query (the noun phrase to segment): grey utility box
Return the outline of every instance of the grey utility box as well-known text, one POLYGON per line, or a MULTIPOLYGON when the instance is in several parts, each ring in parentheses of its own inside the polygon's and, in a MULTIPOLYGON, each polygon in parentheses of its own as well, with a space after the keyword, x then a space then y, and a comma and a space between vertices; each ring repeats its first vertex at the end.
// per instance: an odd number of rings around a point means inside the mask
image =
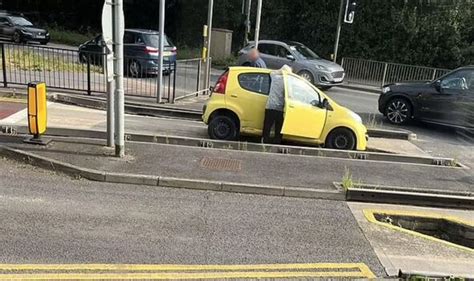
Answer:
POLYGON ((233 31, 225 29, 213 28, 211 36, 211 51, 210 56, 214 59, 223 59, 228 57, 231 55, 232 39, 232 35, 233 31))

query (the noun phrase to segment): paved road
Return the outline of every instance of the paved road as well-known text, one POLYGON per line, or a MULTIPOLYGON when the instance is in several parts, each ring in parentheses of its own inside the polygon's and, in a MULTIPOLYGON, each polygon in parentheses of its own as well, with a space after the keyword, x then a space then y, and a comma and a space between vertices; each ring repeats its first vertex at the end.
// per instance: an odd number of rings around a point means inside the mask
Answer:
POLYGON ((346 203, 342 202, 221 193, 101 183, 73 179, 0 158, 0 212, 3 218, 0 227, 0 263, 146 263, 169 264, 240 264, 273 263, 364 262, 379 276, 384 274, 376 255, 359 228, 346 203))

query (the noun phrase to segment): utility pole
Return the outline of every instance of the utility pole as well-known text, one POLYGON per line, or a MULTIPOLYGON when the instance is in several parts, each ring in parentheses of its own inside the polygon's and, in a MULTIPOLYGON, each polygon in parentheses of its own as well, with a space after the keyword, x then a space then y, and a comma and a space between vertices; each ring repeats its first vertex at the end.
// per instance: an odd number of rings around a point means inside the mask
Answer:
POLYGON ((114 52, 115 58, 114 62, 115 84, 115 155, 122 158, 125 154, 124 135, 124 82, 123 78, 124 74, 123 46, 124 24, 123 5, 123 0, 115 0, 113 7, 113 32, 114 52))
POLYGON ((164 44, 164 40, 165 10, 165 1, 167 0, 160 0, 159 7, 159 62, 158 85, 157 98, 157 102, 160 103, 162 102, 163 82, 163 72, 164 44))
POLYGON ((250 18, 251 10, 252 0, 243 0, 246 2, 245 11, 246 18, 245 23, 245 31, 244 44, 245 46, 248 45, 249 41, 249 35, 251 31, 251 25, 250 18))
POLYGON ((213 5, 214 1, 212 0, 208 0, 208 15, 206 32, 207 38, 205 47, 206 51, 205 61, 206 60, 204 79, 206 80, 204 81, 205 89, 209 89, 210 85, 210 79, 211 63, 210 59, 211 41, 212 28, 213 16, 213 5))
POLYGON ((255 39, 255 48, 258 49, 259 38, 260 28, 261 17, 262 5, 262 0, 258 0, 257 11, 256 23, 255 32, 255 36, 254 41, 255 39))
POLYGON ((340 6, 338 18, 336 35, 336 39, 334 49, 333 57, 333 61, 336 62, 338 50, 340 34, 341 30, 342 21, 344 10, 344 4, 345 0, 341 0, 340 2, 340 6))

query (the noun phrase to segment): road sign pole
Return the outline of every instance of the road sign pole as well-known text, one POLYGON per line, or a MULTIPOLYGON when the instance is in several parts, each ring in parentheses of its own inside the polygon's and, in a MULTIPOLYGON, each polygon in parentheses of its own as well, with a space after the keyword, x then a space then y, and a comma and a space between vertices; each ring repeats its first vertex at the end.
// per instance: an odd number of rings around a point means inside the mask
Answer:
POLYGON ((244 41, 245 47, 249 42, 249 37, 251 26, 250 18, 251 10, 252 0, 246 0, 245 15, 246 15, 245 28, 245 36, 244 41))
POLYGON ((164 37, 165 31, 164 33, 165 17, 165 0, 160 0, 159 7, 159 64, 158 83, 157 102, 160 103, 162 102, 163 82, 163 76, 164 46, 164 37))
POLYGON ((207 32, 206 51, 207 49, 206 60, 205 68, 204 81, 205 89, 208 90, 210 86, 210 79, 211 63, 210 59, 211 43, 212 26, 213 16, 213 5, 214 1, 213 0, 209 0, 208 3, 208 17, 207 28, 207 32))
POLYGON ((124 68, 123 57, 123 41, 124 27, 123 4, 123 0, 115 0, 113 10, 114 42, 114 49, 115 59, 114 63, 115 81, 115 155, 122 158, 125 154, 124 125, 124 87, 123 72, 124 68))
POLYGON ((255 32, 255 39, 254 37, 255 43, 255 48, 258 49, 259 36, 260 32, 261 13, 262 9, 262 0, 258 0, 257 10, 257 14, 255 32))
MULTIPOLYGON (((115 129, 114 112, 114 83, 113 79, 112 81, 107 80, 107 146, 110 147, 114 147, 114 133, 115 129)), ((109 71, 113 71, 111 70, 106 70, 109 71)))
POLYGON ((102 35, 104 43, 103 50, 103 63, 106 81, 107 99, 107 147, 114 147, 114 134, 115 130, 114 109, 114 64, 113 60, 114 56, 113 43, 113 24, 114 20, 113 9, 113 4, 112 0, 105 0, 102 12, 102 17, 101 21, 102 29, 102 35))
POLYGON ((340 8, 339 13, 337 25, 336 38, 334 49, 333 57, 333 61, 336 62, 337 58, 339 42, 340 35, 342 22, 342 19, 344 11, 344 2, 347 0, 341 0, 340 4, 340 8))

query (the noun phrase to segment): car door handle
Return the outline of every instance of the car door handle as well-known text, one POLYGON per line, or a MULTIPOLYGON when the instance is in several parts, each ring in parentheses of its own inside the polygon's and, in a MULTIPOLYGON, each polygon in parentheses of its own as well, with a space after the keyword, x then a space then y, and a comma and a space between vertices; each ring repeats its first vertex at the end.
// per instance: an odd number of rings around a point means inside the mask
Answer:
POLYGON ((294 105, 290 104, 289 103, 289 108, 294 108, 294 105))
POLYGON ((237 95, 233 94, 229 95, 234 98, 237 98, 237 95))

